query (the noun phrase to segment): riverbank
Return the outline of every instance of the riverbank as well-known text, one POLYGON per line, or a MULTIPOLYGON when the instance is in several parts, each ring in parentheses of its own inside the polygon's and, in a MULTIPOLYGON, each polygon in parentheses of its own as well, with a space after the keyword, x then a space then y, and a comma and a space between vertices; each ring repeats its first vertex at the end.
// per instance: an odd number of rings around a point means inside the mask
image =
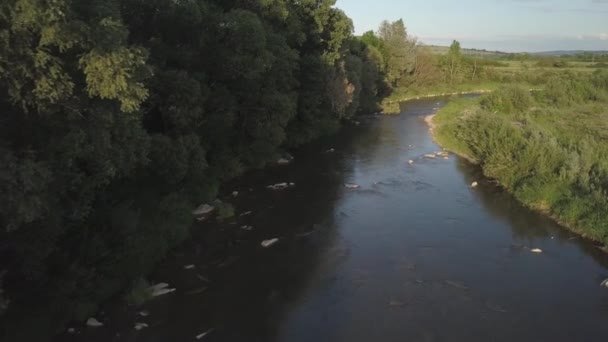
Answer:
MULTIPOLYGON (((608 134, 606 103, 596 92, 597 88, 590 88, 595 92, 585 99, 585 94, 553 94, 556 85, 550 85, 548 91, 541 95, 532 97, 522 89, 518 91, 507 89, 477 100, 465 99, 454 101, 434 115, 426 118, 435 141, 443 147, 480 165, 485 175, 496 180, 526 206, 551 217, 563 226, 580 235, 606 245, 608 241, 608 191, 605 181, 608 170, 608 147, 605 139, 608 134), (559 105, 547 101, 555 95, 560 99, 577 98, 577 100, 559 105), (497 104, 504 108, 493 108, 497 104), (508 102, 514 99, 516 103, 508 102)), ((578 89, 574 86, 568 89, 578 89)))
POLYGON ((381 102, 382 113, 387 114, 398 114, 400 111, 399 104, 404 102, 429 98, 447 96, 452 96, 472 94, 484 94, 489 93, 497 89, 501 86, 501 83, 495 82, 487 82, 483 83, 478 83, 451 85, 437 85, 429 87, 409 88, 396 88, 391 95, 381 102))

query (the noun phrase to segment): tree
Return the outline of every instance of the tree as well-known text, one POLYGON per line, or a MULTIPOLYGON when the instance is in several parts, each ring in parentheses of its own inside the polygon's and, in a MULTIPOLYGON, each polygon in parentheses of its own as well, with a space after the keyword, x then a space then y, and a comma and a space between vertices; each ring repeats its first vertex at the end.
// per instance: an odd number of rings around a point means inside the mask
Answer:
POLYGON ((403 20, 399 20, 391 23, 387 21, 382 22, 377 35, 383 40, 386 51, 387 77, 388 82, 393 86, 397 86, 400 80, 407 74, 413 71, 415 64, 416 40, 409 37, 403 20))
POLYGON ((461 50, 461 46, 458 41, 454 40, 450 47, 446 56, 445 57, 443 65, 447 75, 448 81, 451 85, 458 81, 461 74, 461 69, 463 58, 461 50))

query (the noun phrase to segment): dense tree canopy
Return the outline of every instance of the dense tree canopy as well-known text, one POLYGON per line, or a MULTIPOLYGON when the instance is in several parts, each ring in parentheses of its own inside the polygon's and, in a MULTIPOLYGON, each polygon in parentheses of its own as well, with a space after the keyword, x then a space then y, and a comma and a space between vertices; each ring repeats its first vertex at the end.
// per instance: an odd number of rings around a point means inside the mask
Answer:
MULTIPOLYGON (((196 204, 215 197, 219 183, 249 168, 262 166, 277 157, 281 149, 299 145, 335 130, 341 122, 360 112, 375 112, 381 96, 385 93, 383 51, 354 38, 352 21, 329 0, 5 0, 0 5, 0 107, 2 111, 0 131, 0 241, 1 269, 7 269, 13 286, 33 288, 28 300, 51 299, 50 308, 58 322, 87 315, 97 302, 110 296, 146 271, 186 234, 192 219, 189 212, 196 204)), ((27 299, 14 297, 13 302, 23 302, 27 299)))

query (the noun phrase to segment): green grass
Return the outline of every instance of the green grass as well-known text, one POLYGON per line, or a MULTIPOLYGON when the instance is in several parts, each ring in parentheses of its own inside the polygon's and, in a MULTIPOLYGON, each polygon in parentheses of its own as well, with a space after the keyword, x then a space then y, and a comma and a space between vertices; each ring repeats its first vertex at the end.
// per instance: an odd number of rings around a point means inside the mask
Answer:
MULTIPOLYGON (((392 94, 381 103, 382 109, 385 114, 396 114, 400 112, 399 103, 414 99, 425 97, 431 97, 463 93, 473 93, 490 92, 500 88, 503 84, 499 82, 482 82, 478 83, 469 83, 452 85, 445 83, 426 87, 408 88, 398 88, 394 90, 392 94)), ((527 85, 522 83, 522 87, 527 85)))
POLYGON ((608 71, 593 80, 589 77, 556 78, 547 81, 546 90, 527 97, 523 88, 506 87, 480 99, 466 99, 454 101, 439 111, 434 120, 434 133, 436 141, 445 148, 474 160, 481 165, 486 175, 497 180, 521 202, 534 209, 547 213, 576 232, 608 245, 608 71))

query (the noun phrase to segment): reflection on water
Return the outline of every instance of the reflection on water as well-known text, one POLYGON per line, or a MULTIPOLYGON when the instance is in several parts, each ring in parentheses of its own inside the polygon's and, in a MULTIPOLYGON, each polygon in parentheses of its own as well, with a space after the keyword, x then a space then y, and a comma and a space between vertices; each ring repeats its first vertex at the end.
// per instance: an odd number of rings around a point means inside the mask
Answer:
POLYGON ((118 302, 109 304, 103 317, 107 325, 99 329, 80 329, 80 334, 60 336, 58 340, 95 341, 187 341, 212 328, 204 341, 498 341, 596 341, 608 336, 608 290, 599 287, 601 280, 608 277, 608 258, 589 243, 575 238, 549 220, 522 207, 512 197, 482 177, 479 168, 456 157, 428 159, 422 155, 438 151, 422 119, 448 100, 431 99, 407 103, 401 115, 366 119, 361 126, 345 128, 339 136, 298 150, 295 164, 253 172, 225 188, 227 195, 236 189, 240 194, 234 201, 239 213, 253 211, 251 215, 239 217, 236 222, 204 223, 195 228, 195 237, 160 267, 151 280, 168 282, 179 288, 175 294, 155 299, 141 308, 129 308, 118 302), (280 182, 296 182, 295 188, 277 193, 264 187, 280 182), (279 237, 280 243, 268 249, 260 248, 260 240, 279 237), (137 332, 132 328, 136 321, 149 323, 149 328, 137 332), (359 190, 345 189, 345 182, 361 185, 359 190), (248 224, 255 228, 249 233, 238 228, 248 224), (137 316, 143 308, 151 313, 148 317, 137 316), (196 270, 184 270, 183 265, 196 264, 196 270), (542 248, 543 254, 530 253, 531 248, 542 248), (481 185, 473 190, 468 185, 477 180, 481 185))

